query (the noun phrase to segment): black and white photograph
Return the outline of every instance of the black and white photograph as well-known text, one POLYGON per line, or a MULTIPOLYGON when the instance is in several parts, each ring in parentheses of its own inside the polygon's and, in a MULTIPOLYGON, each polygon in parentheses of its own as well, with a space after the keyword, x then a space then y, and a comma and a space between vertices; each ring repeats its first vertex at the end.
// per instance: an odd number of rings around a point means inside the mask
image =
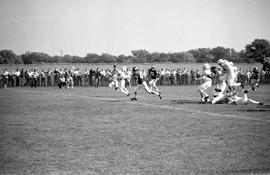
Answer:
POLYGON ((0 0, 0 175, 263 175, 270 174, 270 0, 0 0))

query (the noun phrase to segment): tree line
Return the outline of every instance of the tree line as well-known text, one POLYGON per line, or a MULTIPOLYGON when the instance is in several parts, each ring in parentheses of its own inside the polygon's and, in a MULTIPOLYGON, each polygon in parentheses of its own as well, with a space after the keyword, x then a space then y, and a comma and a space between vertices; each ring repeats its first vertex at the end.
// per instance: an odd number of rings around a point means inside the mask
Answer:
POLYGON ((51 63, 140 63, 163 62, 196 62, 200 63, 205 62, 215 62, 219 59, 226 59, 235 62, 241 63, 242 62, 247 63, 262 62, 263 57, 270 57, 270 45, 268 40, 264 39, 256 39, 251 43, 246 45, 245 49, 238 52, 231 48, 218 47, 212 48, 204 48, 194 49, 187 51, 181 52, 167 53, 155 52, 151 53, 144 49, 136 50, 132 50, 130 55, 127 56, 122 54, 117 56, 111 54, 105 53, 99 55, 95 53, 89 53, 84 57, 68 55, 60 56, 51 56, 45 53, 37 52, 27 52, 21 55, 16 55, 13 51, 9 50, 0 50, 0 64, 28 64, 51 63))

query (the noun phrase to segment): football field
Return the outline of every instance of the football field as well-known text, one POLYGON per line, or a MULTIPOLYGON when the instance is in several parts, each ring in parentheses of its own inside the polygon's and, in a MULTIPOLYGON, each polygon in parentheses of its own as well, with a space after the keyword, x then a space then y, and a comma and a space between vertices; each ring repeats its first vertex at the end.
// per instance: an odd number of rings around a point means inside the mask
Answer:
POLYGON ((119 92, 107 87, 96 88, 90 87, 82 87, 64 90, 53 87, 30 89, 32 88, 14 88, 0 89, 0 174, 76 174, 105 175, 109 174, 122 175, 154 175, 203 174, 266 174, 270 172, 270 85, 263 85, 255 92, 250 92, 249 97, 255 100, 264 102, 264 105, 247 104, 249 105, 205 104, 199 102, 200 98, 196 86, 167 86, 159 87, 163 95, 163 99, 144 93, 139 93, 139 101, 129 101, 130 97, 125 96, 119 92))

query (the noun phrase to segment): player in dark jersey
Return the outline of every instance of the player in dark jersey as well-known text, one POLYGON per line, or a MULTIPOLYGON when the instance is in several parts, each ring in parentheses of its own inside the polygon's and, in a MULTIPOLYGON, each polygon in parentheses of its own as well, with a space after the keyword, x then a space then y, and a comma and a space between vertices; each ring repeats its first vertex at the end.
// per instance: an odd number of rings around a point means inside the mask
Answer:
POLYGON ((251 77, 250 78, 251 84, 251 88, 254 92, 255 91, 257 90, 255 89, 259 87, 260 77, 260 73, 258 68, 256 67, 254 67, 252 71, 251 77))
POLYGON ((133 101, 133 100, 137 100, 138 92, 140 90, 145 90, 147 93, 152 94, 159 96, 160 99, 162 99, 161 93, 150 89, 147 84, 145 80, 145 78, 142 74, 137 67, 133 67, 132 71, 133 75, 132 75, 136 80, 138 84, 135 88, 134 97, 130 99, 133 101))
POLYGON ((270 57, 265 57, 263 60, 262 64, 263 64, 262 70, 265 71, 270 71, 270 57))
POLYGON ((148 74, 150 79, 149 83, 151 91, 152 90, 154 89, 156 92, 159 92, 159 90, 156 85, 156 83, 158 80, 160 76, 155 67, 156 66, 150 66, 152 67, 148 70, 148 74))

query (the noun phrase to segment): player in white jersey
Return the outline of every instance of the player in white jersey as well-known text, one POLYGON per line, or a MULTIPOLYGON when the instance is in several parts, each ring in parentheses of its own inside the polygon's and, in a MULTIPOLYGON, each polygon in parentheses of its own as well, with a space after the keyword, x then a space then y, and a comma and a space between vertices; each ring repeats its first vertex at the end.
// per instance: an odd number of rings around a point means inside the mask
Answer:
POLYGON ((126 72, 126 68, 124 65, 121 71, 120 69, 118 72, 118 74, 119 90, 126 95, 129 96, 130 94, 126 87, 125 86, 127 76, 125 70, 126 72))
POLYGON ((209 96, 205 91, 212 86, 212 82, 211 75, 210 65, 206 63, 203 66, 203 75, 202 73, 201 77, 195 79, 198 80, 203 80, 203 82, 198 88, 199 93, 200 93, 202 103, 203 102, 209 102, 209 96))
POLYGON ((126 80, 129 88, 131 88, 131 84, 132 72, 131 70, 127 69, 126 74, 127 76, 126 80))
POLYGON ((263 103, 249 98, 248 97, 247 95, 249 91, 247 90, 243 90, 241 96, 236 95, 238 94, 233 94, 227 93, 227 94, 223 96, 224 97, 220 99, 215 103, 222 104, 224 103, 229 104, 233 104, 237 105, 244 104, 244 105, 249 104, 254 104, 263 105, 263 103))
POLYGON ((233 63, 226 60, 220 59, 218 61, 218 65, 222 67, 223 71, 222 69, 222 74, 221 79, 225 80, 229 89, 230 92, 228 93, 235 93, 235 87, 238 86, 242 86, 242 87, 244 86, 240 83, 236 83, 237 73, 237 67, 233 66, 233 63))
POLYGON ((222 72, 221 67, 217 67, 213 66, 212 68, 211 66, 211 70, 213 79, 215 79, 216 83, 216 86, 214 92, 213 98, 211 102, 213 104, 214 104, 218 101, 224 97, 224 93, 226 89, 226 83, 224 79, 222 77, 222 72))
POLYGON ((115 66, 114 64, 113 69, 110 76, 111 82, 109 83, 109 87, 113 87, 116 89, 114 90, 119 90, 118 75, 118 70, 116 68, 116 64, 115 66))

